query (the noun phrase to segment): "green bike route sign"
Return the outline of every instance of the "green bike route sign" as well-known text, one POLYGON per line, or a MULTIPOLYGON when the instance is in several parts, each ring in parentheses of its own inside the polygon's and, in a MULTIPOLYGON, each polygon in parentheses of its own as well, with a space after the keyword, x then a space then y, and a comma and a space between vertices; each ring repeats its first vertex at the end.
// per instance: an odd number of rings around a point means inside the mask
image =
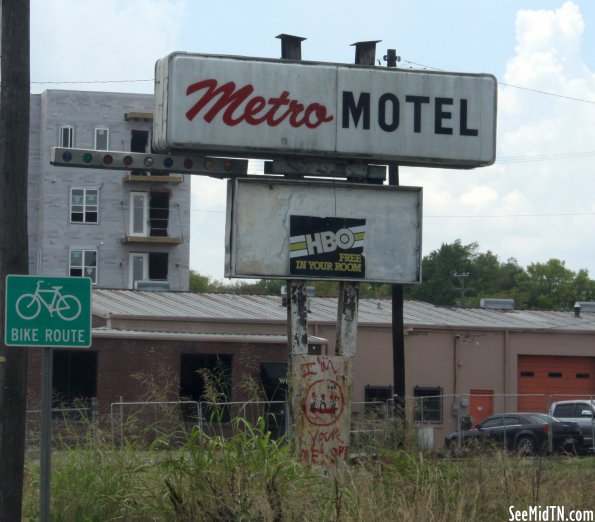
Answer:
POLYGON ((8 275, 6 279, 5 296, 5 345, 11 346, 74 348, 87 348, 91 346, 91 282, 90 278, 72 277, 61 278, 53 277, 17 275, 8 275))

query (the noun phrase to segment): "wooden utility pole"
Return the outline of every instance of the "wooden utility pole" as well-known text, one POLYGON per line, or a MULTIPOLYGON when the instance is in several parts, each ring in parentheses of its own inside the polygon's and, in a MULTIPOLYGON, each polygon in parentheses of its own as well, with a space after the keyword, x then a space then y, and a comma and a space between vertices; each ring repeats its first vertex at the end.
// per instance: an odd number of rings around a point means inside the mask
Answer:
POLYGON ((5 281, 7 274, 26 274, 28 270, 27 201, 30 84, 29 33, 29 0, 1 0, 1 50, 0 135, 0 365, 0 521, 21 521, 25 434, 27 348, 7 348, 4 343, 5 281))

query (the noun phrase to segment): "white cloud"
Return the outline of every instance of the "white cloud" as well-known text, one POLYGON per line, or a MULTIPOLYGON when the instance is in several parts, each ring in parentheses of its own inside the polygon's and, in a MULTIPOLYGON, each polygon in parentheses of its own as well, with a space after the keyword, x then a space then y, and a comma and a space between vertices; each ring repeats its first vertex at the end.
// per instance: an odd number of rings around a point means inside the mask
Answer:
POLYGON ((471 211, 481 211, 492 207, 493 203, 497 203, 498 197, 498 193, 491 187, 483 185, 484 186, 475 185, 466 192, 461 195, 460 202, 471 211))
MULTIPOLYGON (((79 0, 31 0, 31 77, 33 82, 57 82, 121 80, 145 80, 153 78, 155 61, 176 49, 177 28, 184 18, 186 4, 184 0, 79 0)), ((89 90, 112 90, 132 92, 153 92, 152 82, 109 84, 102 83, 68 84, 33 84, 34 93, 49 88, 75 88, 89 90)))
MULTIPOLYGON (((595 216, 587 213, 593 208, 595 141, 595 104, 578 101, 500 85, 498 113, 498 161, 495 166, 466 173, 458 171, 427 172, 417 169, 406 176, 424 187, 424 211, 426 215, 466 215, 466 218, 426 218, 424 225, 424 254, 437 248, 443 243, 461 238, 464 243, 478 241, 482 251, 491 250, 503 259, 515 256, 523 266, 535 262, 543 262, 555 257, 566 261, 570 269, 587 268, 595 277, 595 245, 592 232, 595 228, 595 216), (440 183, 435 182, 440 174, 445 181, 440 183), (441 202, 453 203, 449 210, 441 202)), ((514 56, 509 60, 504 77, 504 83, 595 102, 595 75, 585 64, 582 58, 581 40, 585 25, 578 7, 572 2, 567 2, 555 10, 519 11, 516 20, 517 45, 514 56)))

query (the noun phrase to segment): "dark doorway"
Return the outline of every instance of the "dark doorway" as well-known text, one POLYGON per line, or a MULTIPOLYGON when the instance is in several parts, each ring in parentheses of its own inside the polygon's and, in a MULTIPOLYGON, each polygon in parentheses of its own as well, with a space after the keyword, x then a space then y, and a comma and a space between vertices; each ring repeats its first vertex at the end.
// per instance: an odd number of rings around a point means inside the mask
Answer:
POLYGON ((271 435, 276 438, 282 435, 286 432, 286 413, 287 387, 287 373, 288 367, 287 363, 277 362, 263 362, 260 369, 263 394, 267 404, 265 408, 265 415, 266 429, 271 432, 271 435))
POLYGON ((150 195, 149 212, 150 236, 157 237, 168 237, 168 232, 169 204, 170 192, 168 191, 151 191, 150 195))
MULTIPOLYGON (((180 383, 180 395, 183 401, 195 401, 201 403, 203 419, 209 421, 228 422, 230 418, 230 409, 228 404, 231 400, 232 355, 220 354, 181 354, 180 383)), ((196 414, 196 408, 187 408, 184 413, 186 418, 196 414)))
POLYGON ((149 252, 149 279, 153 281, 154 280, 167 280, 168 276, 168 253, 158 252, 149 252))
POLYGON ((143 153, 147 152, 147 148, 149 132, 144 130, 131 130, 131 146, 130 148, 131 152, 136 152, 143 153))
MULTIPOLYGON (((148 152, 149 131, 143 130, 131 130, 130 152, 144 153, 148 152)), ((130 172, 134 175, 148 175, 148 172, 143 170, 133 170, 130 172)))
POLYGON ((91 399, 97 395, 97 352, 93 351, 67 350, 54 349, 53 354, 53 407, 65 407, 73 406, 90 407, 91 399))

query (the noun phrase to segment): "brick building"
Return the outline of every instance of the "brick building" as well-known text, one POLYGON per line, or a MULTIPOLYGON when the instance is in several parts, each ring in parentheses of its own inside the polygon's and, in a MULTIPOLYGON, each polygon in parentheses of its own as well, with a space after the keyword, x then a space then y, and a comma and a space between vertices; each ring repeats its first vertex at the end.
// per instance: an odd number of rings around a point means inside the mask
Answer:
MULTIPOLYGON (((260 296, 158 292, 139 292, 97 289, 93 293, 94 330, 91 350, 55 350, 54 388, 57 396, 69 400, 78 396, 98 398, 100 411, 109 412, 110 404, 122 399, 126 401, 146 400, 151 390, 168 391, 174 397, 201 399, 205 388, 196 370, 221 370, 230 401, 242 401, 250 397, 247 379, 271 392, 282 383, 287 353, 286 309, 280 296, 260 296)), ((408 300, 404 309, 405 335, 406 387, 408 399, 418 398, 417 407, 412 413, 414 420, 434 427, 437 438, 455 429, 461 415, 471 415, 477 420, 498 411, 530 410, 546 411, 547 400, 564 395, 595 395, 595 324, 592 313, 447 308, 408 300)), ((391 397, 393 380, 390 300, 362 299, 359 304, 359 323, 353 394, 354 403, 391 397)), ((336 329, 337 299, 313 297, 308 316, 310 353, 334 353, 336 329)), ((31 406, 39 393, 40 353, 31 349, 29 378, 31 406)))

